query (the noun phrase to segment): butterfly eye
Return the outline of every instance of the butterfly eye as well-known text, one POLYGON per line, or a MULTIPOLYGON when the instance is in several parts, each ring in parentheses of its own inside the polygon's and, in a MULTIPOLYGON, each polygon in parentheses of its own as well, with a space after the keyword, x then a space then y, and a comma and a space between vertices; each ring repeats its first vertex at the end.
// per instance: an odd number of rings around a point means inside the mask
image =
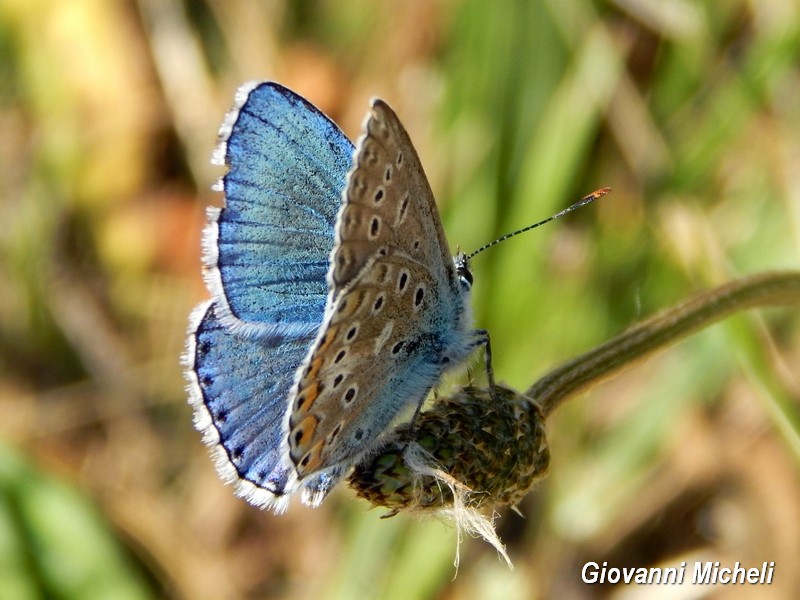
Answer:
POLYGON ((470 290, 472 286, 473 282, 473 277, 471 272, 466 265, 457 265, 456 272, 462 286, 466 290, 470 290))

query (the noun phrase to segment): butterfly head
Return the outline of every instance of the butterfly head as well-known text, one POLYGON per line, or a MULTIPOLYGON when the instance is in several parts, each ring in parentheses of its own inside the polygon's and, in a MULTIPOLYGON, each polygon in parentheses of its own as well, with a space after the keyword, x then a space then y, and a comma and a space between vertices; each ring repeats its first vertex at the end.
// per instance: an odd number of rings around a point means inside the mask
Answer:
POLYGON ((473 276, 469 267, 469 257, 464 253, 459 251, 454 258, 454 263, 458 280, 461 287, 464 292, 469 292, 473 283, 473 276))

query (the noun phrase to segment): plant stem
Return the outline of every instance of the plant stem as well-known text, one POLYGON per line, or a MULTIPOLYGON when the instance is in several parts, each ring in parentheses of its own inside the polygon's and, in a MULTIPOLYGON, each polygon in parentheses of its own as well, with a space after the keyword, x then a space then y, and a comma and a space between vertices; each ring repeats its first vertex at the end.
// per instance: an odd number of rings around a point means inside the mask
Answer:
POLYGON ((739 279, 699 295, 675 307, 663 311, 637 324, 605 343, 559 366, 537 381, 526 393, 538 403, 546 418, 566 399, 615 374, 636 362, 672 345, 696 331, 706 327, 738 311, 759 307, 800 304, 800 272, 767 272, 739 279))

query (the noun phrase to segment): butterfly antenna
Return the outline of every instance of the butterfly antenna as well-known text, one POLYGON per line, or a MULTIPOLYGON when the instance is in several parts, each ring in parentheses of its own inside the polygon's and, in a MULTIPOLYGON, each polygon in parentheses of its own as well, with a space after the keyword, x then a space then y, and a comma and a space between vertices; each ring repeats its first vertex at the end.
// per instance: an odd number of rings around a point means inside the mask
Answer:
POLYGON ((612 188, 606 187, 595 191, 582 198, 567 208, 541 221, 505 235, 479 248, 467 256, 468 260, 487 249, 510 238, 538 227, 563 216, 579 208, 588 204, 610 192, 612 188))

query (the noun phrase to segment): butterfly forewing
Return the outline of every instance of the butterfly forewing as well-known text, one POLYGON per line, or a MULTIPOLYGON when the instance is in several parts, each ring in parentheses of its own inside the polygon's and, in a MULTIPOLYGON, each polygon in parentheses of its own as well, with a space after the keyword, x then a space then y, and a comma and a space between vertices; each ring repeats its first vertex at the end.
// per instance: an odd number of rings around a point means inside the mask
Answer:
POLYGON ((359 141, 345 194, 345 201, 337 221, 336 244, 332 253, 329 280, 334 295, 359 273, 371 256, 386 246, 391 246, 423 261, 431 269, 451 268, 452 262, 434 198, 418 156, 407 133, 392 109, 381 100, 375 99, 363 126, 364 134, 359 141))
POLYGON ((220 132, 221 142, 214 160, 229 167, 221 182, 225 195, 225 206, 221 209, 212 209, 204 240, 206 277, 210 292, 217 300, 220 320, 240 333, 254 333, 261 336, 284 335, 314 335, 323 318, 327 291, 326 276, 342 188, 352 160, 353 146, 334 123, 304 99, 278 84, 268 82, 243 86, 237 94, 237 103, 226 118, 220 132))
POLYGON ((421 401, 443 371, 441 358, 458 334, 464 309, 433 196, 413 146, 393 111, 383 101, 375 100, 364 126, 364 133, 357 147, 339 218, 329 274, 330 295, 325 320, 315 343, 297 377, 297 385, 288 420, 288 450, 300 478, 345 463, 351 463, 374 446, 378 437, 404 407, 421 401))

